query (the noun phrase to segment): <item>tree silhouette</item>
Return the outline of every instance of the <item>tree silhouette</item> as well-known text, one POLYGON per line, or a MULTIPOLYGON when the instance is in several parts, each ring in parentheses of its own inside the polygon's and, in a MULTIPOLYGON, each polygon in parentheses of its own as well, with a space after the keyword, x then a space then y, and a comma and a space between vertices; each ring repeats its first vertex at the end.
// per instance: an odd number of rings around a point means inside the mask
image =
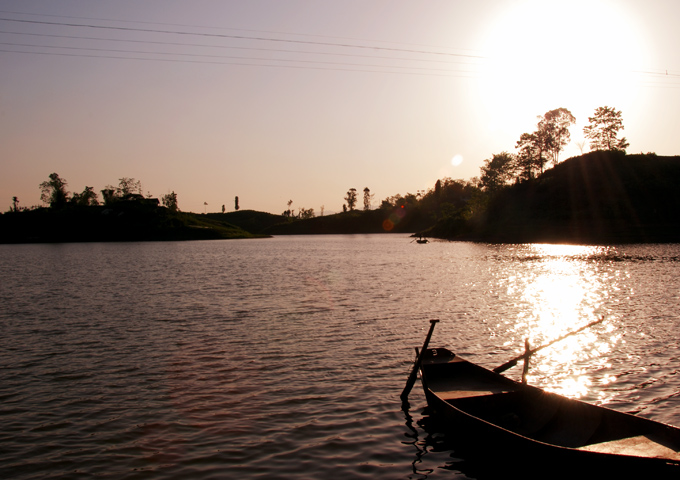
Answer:
POLYGON ((82 193, 74 193, 71 202, 77 205, 82 206, 94 206, 99 205, 97 194, 93 191, 93 187, 86 186, 82 193))
POLYGON ((559 108, 545 113, 538 125, 538 129, 544 132, 545 147, 554 166, 558 163, 559 152, 569 143, 570 139, 569 127, 577 121, 568 109, 564 108, 559 108))
POLYGON ((547 160, 544 155, 546 151, 546 142, 543 136, 544 133, 539 130, 531 134, 527 133, 523 133, 516 145, 518 152, 516 159, 518 168, 519 178, 526 180, 533 178, 539 173, 543 173, 547 160))
POLYGON ((309 219, 314 217, 314 208, 306 209, 304 207, 300 207, 298 215, 299 220, 300 219, 309 219))
POLYGON ((518 169, 518 164, 514 155, 505 152, 493 155, 491 159, 485 160, 485 164, 481 169, 481 184, 484 189, 489 192, 493 192, 513 182, 516 177, 518 169))
POLYGON ((535 133, 523 133, 516 145, 519 152, 516 158, 519 169, 520 179, 530 179, 543 172, 548 161, 552 161, 553 165, 557 164, 560 151, 567 145, 570 139, 569 127, 575 122, 575 118, 567 108, 560 108, 550 111, 538 117, 539 121, 535 133))
POLYGON ((49 180, 45 181, 40 184, 41 192, 41 201, 48 204, 53 208, 59 208, 64 206, 68 200, 68 193, 66 189, 67 184, 66 180, 60 178, 56 172, 49 175, 49 180))
POLYGON ((624 129, 621 112, 607 106, 596 108, 594 117, 588 117, 589 123, 583 130, 585 137, 590 140, 591 149, 596 150, 616 150, 624 152, 629 145, 625 137, 618 139, 617 136, 619 131, 624 129))
POLYGON ((370 210, 371 206, 371 201, 374 195, 370 194, 370 189, 366 186, 363 191, 364 193, 363 200, 364 206, 364 210, 370 210))
POLYGON ((290 208, 293 202, 293 200, 292 199, 287 202, 288 209, 284 211, 282 215, 290 218, 292 216, 293 212, 290 208))
POLYGON ((142 195, 142 182, 129 177, 124 177, 119 179, 118 188, 108 184, 101 192, 105 205, 109 205, 118 201, 135 194, 142 195))
POLYGON ((161 200, 163 205, 169 209, 170 211, 175 212, 179 211, 177 198, 177 194, 173 191, 172 192, 162 196, 161 200))
POLYGON ((142 186, 141 181, 138 181, 133 178, 124 177, 119 179, 119 186, 117 189, 117 194, 121 197, 134 193, 142 194, 142 186))
POLYGON ((345 199, 347 203, 347 207, 350 211, 354 210, 356 205, 357 199, 357 192, 355 188, 350 188, 345 199))
POLYGON ((583 151, 585 147, 586 141, 584 140, 579 140, 576 144, 580 151, 581 155, 583 155, 583 151))

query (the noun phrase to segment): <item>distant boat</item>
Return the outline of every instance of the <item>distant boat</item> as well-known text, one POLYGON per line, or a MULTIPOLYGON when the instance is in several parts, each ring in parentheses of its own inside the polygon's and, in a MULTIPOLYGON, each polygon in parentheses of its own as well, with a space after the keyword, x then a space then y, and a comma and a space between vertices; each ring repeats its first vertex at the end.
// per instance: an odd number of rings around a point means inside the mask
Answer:
POLYGON ((424 349, 420 366, 422 383, 429 407, 433 410, 434 415, 445 422, 446 430, 470 447, 473 455, 479 454, 491 468, 501 468, 517 477, 560 478, 668 478, 680 479, 680 428, 560 396, 513 380, 465 360, 445 348, 424 349))
POLYGON ((429 242, 426 238, 418 237, 420 238, 416 239, 416 242, 420 244, 425 244, 429 242))

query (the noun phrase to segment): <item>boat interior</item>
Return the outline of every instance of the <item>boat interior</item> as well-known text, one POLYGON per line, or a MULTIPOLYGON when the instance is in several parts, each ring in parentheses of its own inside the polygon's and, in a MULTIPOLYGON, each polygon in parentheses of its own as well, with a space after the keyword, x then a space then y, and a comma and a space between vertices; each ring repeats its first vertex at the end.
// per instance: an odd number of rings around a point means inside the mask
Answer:
POLYGON ((639 417, 573 400, 516 382, 459 358, 441 359, 423 365, 428 389, 450 405, 469 415, 528 438, 553 445, 604 453, 611 453, 645 457, 660 457, 680 461, 680 436, 677 429, 639 417))

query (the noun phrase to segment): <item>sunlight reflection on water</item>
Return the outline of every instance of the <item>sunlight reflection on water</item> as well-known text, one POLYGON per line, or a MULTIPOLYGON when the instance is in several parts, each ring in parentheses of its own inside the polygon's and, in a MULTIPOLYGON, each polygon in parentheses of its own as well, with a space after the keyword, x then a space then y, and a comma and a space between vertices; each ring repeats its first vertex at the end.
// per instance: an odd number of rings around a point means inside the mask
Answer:
MULTIPOLYGON (((507 289, 507 294, 523 307, 509 331, 511 335, 504 345, 521 347, 524 339, 528 339, 532 348, 536 348, 577 329, 604 316, 606 320, 601 324, 567 338, 547 349, 539 352, 532 359, 537 365, 527 377, 528 381, 551 391, 574 398, 586 397, 590 387, 595 380, 586 370, 579 367, 580 362, 596 359, 599 368, 608 366, 608 355, 623 336, 615 328, 616 319, 604 305, 618 288, 617 277, 611 278, 601 271, 599 260, 612 252, 610 247, 534 244, 521 247, 518 258, 529 267, 518 271, 516 263, 512 266, 513 274, 503 279, 504 269, 498 271, 498 277, 507 289), (608 331, 607 337, 601 334, 608 331)), ((612 377, 606 375, 597 381, 600 385, 612 382, 612 377)))

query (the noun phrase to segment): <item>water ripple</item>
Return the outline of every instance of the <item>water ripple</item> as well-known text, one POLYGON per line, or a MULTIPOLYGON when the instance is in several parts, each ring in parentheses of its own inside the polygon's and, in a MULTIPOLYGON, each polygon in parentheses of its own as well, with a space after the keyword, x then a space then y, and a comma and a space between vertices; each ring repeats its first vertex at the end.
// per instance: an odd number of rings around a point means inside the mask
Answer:
POLYGON ((584 399, 680 425, 677 327, 679 300, 675 280, 679 246, 573 247, 552 251, 546 246, 524 245, 509 246, 437 242, 415 248, 405 236, 295 237, 228 242, 0 246, 0 264, 11 280, 0 285, 0 478, 204 478, 290 479, 463 478, 475 477, 476 466, 456 456, 456 446, 446 443, 425 411, 423 394, 416 389, 411 394, 412 411, 405 418, 398 399, 413 358, 413 346, 421 346, 430 318, 442 319, 433 340, 492 368, 518 353, 527 335, 541 341, 605 313, 609 320, 578 339, 536 357, 532 383, 556 389, 583 376, 589 383, 584 399), (571 300, 551 294, 569 291, 571 300))

